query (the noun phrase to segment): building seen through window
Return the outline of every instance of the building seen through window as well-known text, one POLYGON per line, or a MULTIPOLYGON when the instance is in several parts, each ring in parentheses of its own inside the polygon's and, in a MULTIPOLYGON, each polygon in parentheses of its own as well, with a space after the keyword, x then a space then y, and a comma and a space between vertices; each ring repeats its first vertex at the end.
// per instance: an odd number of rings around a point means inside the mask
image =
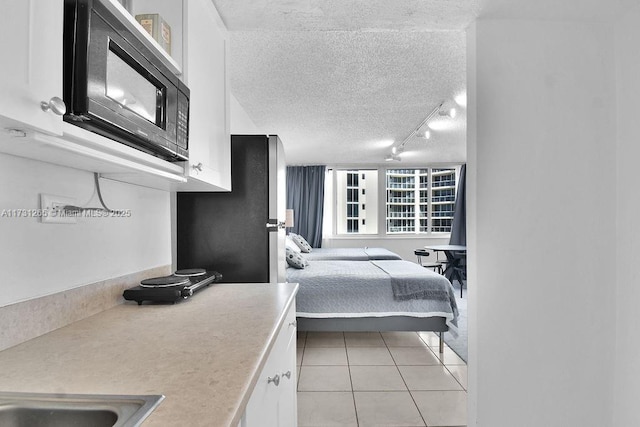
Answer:
POLYGON ((390 169, 386 171, 386 232, 390 234, 411 233, 431 233, 450 232, 455 203, 456 187, 456 168, 437 169, 433 168, 425 168, 423 169, 390 169))
POLYGON ((377 170, 338 170, 336 173, 336 217, 337 219, 336 230, 338 234, 377 234, 377 213, 375 209, 365 209, 366 204, 377 204, 378 180, 378 174, 377 170))
POLYGON ((382 226, 385 234, 417 234, 450 233, 454 213, 457 181, 457 167, 439 168, 411 168, 382 170, 383 176, 378 179, 378 170, 335 170, 335 234, 378 234, 378 225, 382 226))

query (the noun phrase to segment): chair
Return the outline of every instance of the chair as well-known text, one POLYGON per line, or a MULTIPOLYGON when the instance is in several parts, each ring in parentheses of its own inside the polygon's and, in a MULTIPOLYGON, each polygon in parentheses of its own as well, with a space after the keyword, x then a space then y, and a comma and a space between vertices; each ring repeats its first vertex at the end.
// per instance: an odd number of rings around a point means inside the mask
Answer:
POLYGON ((453 264, 453 270, 451 276, 451 281, 456 280, 460 283, 460 287, 461 299, 463 295, 463 287, 464 285, 463 280, 466 280, 467 276, 466 263, 466 252, 455 252, 454 254, 455 260, 453 264))
POLYGON ((442 274, 443 270, 443 266, 442 262, 423 262, 421 257, 426 257, 431 254, 425 249, 416 249, 413 253, 417 256, 418 264, 426 268, 430 268, 434 270, 434 272, 439 272, 437 273, 442 274))

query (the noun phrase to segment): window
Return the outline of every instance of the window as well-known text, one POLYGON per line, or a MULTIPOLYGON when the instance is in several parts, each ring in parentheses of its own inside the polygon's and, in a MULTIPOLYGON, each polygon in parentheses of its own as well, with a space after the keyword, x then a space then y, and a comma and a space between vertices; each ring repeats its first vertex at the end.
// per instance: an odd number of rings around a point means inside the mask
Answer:
POLYGON ((366 202, 377 204, 378 180, 378 170, 337 170, 335 175, 336 183, 336 197, 335 201, 336 211, 336 230, 337 234, 378 234, 377 226, 378 220, 376 209, 369 209, 365 211, 366 202))
POLYGON ((431 233, 450 232, 455 204, 456 184, 456 170, 452 168, 427 168, 423 169, 390 169, 386 171, 386 230, 388 234, 407 233, 431 233))
POLYGON ((451 232, 451 229, 455 207, 456 189, 456 173, 455 169, 431 169, 432 183, 430 205, 431 203, 431 232, 451 232))
POLYGON ((424 167, 419 169, 415 168, 381 170, 380 175, 378 170, 334 170, 329 188, 336 189, 330 198, 325 198, 326 213, 335 209, 327 228, 338 235, 359 234, 386 234, 417 234, 450 233, 455 206, 457 167, 439 168, 424 167))

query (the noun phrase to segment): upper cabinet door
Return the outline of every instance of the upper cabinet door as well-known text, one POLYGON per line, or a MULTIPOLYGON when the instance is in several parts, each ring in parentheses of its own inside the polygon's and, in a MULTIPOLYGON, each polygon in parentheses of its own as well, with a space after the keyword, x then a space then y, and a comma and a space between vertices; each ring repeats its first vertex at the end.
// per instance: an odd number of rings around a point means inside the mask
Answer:
POLYGON ((178 190, 213 191, 219 190, 228 191, 231 187, 230 114, 230 95, 228 87, 227 62, 228 33, 212 2, 208 0, 186 0, 185 44, 186 48, 184 63, 186 82, 190 90, 190 111, 188 183, 178 190))
POLYGON ((3 56, 3 64, 0 71, 0 125, 5 128, 28 128, 55 135, 62 135, 62 115, 64 107, 51 98, 58 98, 61 102, 63 95, 63 51, 62 47, 63 29, 63 0, 15 0, 2 2, 3 11, 0 15, 0 50, 3 56), (42 102, 55 105, 48 111, 44 111, 41 106, 42 102))

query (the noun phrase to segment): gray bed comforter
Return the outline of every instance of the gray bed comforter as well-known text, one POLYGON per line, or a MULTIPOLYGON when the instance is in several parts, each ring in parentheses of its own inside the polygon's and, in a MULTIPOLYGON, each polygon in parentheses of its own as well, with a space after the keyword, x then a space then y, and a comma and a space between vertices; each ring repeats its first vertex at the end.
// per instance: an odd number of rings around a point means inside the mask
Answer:
POLYGON ((338 260, 353 261, 384 260, 401 260, 402 258, 397 254, 384 248, 315 248, 309 253, 303 253, 302 255, 310 261, 338 260))
POLYGON ((450 283, 445 277, 412 262, 400 260, 358 262, 337 260, 333 261, 312 262, 304 269, 287 268, 287 281, 300 284, 296 302, 298 317, 325 318, 383 317, 392 316, 430 317, 437 316, 444 317, 453 334, 457 331, 457 308, 453 289, 450 283), (394 276, 400 281, 410 281, 412 289, 416 281, 423 281, 427 289, 435 292, 433 297, 397 300, 394 296, 393 286, 394 276))

